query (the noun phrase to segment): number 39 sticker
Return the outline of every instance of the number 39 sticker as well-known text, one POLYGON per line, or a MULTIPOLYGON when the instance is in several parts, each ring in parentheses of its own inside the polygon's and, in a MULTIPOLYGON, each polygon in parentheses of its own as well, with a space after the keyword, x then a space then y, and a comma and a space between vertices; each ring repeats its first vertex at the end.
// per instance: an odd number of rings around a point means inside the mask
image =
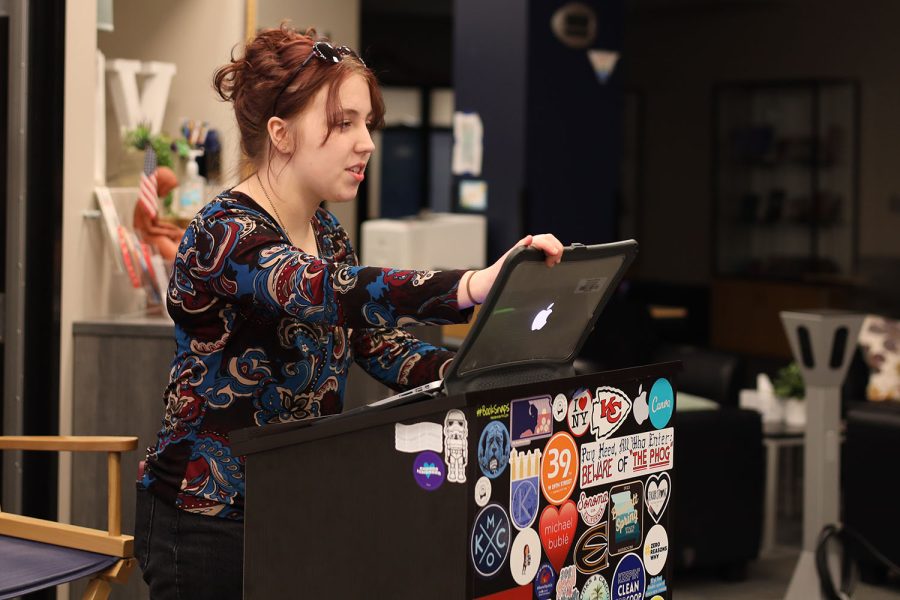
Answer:
POLYGON ((577 480, 579 468, 579 462, 577 446, 572 436, 565 432, 559 432, 551 437, 545 447, 542 460, 540 481, 543 493, 548 502, 555 505, 560 505, 568 499, 574 490, 577 480))

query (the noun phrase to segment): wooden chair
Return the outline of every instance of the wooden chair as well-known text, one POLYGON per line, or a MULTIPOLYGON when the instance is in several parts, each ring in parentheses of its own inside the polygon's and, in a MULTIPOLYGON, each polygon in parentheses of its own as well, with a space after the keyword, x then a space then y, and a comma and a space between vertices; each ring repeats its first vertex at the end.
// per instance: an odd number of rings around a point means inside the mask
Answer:
POLYGON ((0 436, 0 450, 106 452, 108 468, 108 527, 106 531, 17 515, 0 511, 0 598, 14 597, 23 593, 54 586, 91 575, 91 579, 82 597, 83 600, 105 600, 110 595, 110 582, 125 583, 136 565, 132 536, 121 534, 121 491, 120 460, 122 452, 136 450, 138 437, 84 436, 0 436), (11 573, 14 569, 3 561, 26 564, 27 569, 19 569, 19 575, 11 573), (66 569, 54 571, 61 559, 70 562, 66 569))

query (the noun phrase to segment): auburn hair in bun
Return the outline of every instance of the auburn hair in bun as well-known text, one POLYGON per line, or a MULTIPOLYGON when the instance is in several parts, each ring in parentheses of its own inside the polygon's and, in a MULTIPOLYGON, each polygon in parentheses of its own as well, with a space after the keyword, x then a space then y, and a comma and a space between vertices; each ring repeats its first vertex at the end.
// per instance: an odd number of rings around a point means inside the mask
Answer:
POLYGON ((287 120, 300 114, 312 101, 318 91, 328 85, 326 104, 328 131, 323 144, 342 120, 339 92, 341 84, 352 74, 361 75, 369 87, 372 109, 372 127, 383 127, 384 103, 375 76, 360 60, 348 54, 337 64, 313 58, 302 68, 296 70, 312 54, 314 43, 328 40, 317 36, 314 28, 301 33, 283 23, 279 27, 262 30, 245 45, 243 56, 235 57, 233 52, 230 62, 216 70, 213 80, 213 87, 222 100, 232 102, 241 138, 241 145, 246 161, 258 167, 266 156, 270 161, 275 150, 270 141, 267 129, 268 120, 274 116, 287 120))

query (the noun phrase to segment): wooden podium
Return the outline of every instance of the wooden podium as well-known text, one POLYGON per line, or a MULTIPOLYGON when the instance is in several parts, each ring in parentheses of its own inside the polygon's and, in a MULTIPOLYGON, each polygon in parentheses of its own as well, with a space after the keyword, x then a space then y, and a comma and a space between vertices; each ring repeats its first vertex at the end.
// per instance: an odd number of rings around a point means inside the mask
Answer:
POLYGON ((673 489, 675 377, 681 363, 661 364, 479 392, 301 423, 250 428, 232 434, 233 449, 246 458, 244 597, 249 600, 280 598, 497 598, 600 598, 637 600, 671 597, 669 547, 669 500, 673 489))

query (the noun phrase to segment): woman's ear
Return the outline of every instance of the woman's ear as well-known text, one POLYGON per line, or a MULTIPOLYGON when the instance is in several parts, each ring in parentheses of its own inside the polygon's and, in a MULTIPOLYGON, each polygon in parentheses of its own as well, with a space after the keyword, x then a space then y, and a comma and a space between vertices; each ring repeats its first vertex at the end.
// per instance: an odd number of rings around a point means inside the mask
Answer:
POLYGON ((291 133, 287 122, 280 118, 273 116, 267 121, 267 130, 271 144, 281 153, 289 153, 291 144, 291 133))

